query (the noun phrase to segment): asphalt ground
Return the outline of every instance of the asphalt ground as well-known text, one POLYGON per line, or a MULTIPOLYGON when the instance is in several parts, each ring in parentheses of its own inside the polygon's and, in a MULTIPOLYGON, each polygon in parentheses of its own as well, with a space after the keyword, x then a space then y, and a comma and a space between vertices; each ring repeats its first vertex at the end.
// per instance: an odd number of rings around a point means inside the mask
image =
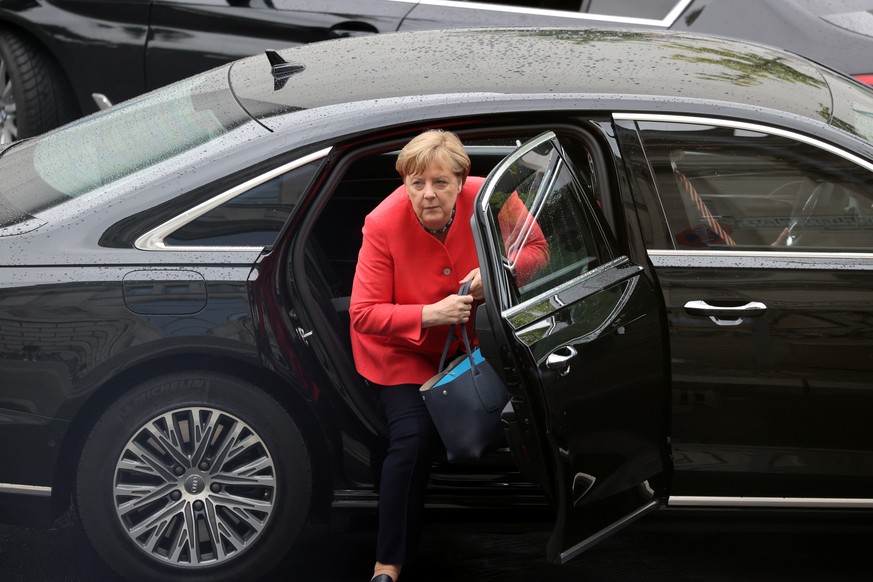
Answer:
MULTIPOLYGON (((454 581, 499 582, 596 582, 640 580, 660 582, 734 581, 873 581, 873 566, 868 553, 873 534, 870 517, 862 523, 795 521, 774 525, 768 522, 702 519, 676 521, 654 517, 643 520, 598 545, 562 567, 544 562, 544 548, 549 536, 547 523, 486 522, 434 519, 424 533, 420 560, 404 570, 403 582, 449 582, 454 581)), ((0 579, 4 582, 107 582, 120 580, 95 554, 74 518, 66 517, 49 530, 0 525, 0 579)), ((270 582, 367 582, 372 564, 376 533, 367 521, 350 527, 309 526, 296 548, 266 580, 270 582)))

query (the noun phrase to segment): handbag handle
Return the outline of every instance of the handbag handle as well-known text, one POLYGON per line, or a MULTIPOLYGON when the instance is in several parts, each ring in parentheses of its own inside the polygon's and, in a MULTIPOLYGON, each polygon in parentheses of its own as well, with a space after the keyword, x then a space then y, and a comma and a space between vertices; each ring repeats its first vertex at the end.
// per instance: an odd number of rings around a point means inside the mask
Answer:
MULTIPOLYGON (((437 372, 442 372, 446 363, 446 358, 455 328, 459 324, 452 324, 450 325, 437 372)), ((468 336, 466 325, 461 325, 462 337, 472 368, 475 369, 470 340, 468 336)), ((457 295, 467 295, 472 284, 472 281, 467 281, 461 285, 457 295)), ((471 311, 471 320, 475 313, 475 304, 471 311)))

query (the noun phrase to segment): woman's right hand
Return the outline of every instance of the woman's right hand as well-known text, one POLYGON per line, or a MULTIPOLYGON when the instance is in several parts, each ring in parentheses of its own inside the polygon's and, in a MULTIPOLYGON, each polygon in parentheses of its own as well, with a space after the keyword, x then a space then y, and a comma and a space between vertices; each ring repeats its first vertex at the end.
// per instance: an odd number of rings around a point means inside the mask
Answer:
POLYGON ((469 319, 472 309, 473 299, 473 295, 465 295, 451 294, 437 303, 425 305, 422 310, 422 328, 426 328, 440 325, 461 324, 466 323, 469 319))

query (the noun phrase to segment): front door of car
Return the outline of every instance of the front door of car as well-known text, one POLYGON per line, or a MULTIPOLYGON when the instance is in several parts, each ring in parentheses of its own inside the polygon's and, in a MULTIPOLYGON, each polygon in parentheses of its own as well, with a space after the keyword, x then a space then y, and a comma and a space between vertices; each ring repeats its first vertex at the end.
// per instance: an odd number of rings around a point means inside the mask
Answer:
POLYGON ((835 499, 869 498, 873 482, 873 442, 870 438, 870 389, 873 384, 873 300, 873 161, 839 145, 842 136, 818 128, 803 131, 727 119, 628 113, 614 116, 624 159, 632 165, 638 215, 645 226, 646 245, 662 291, 669 325, 672 389, 671 438, 675 469, 671 482, 671 504, 702 505, 716 502, 734 507, 751 505, 781 507, 788 503, 825 504, 835 499))
POLYGON ((512 396, 513 411, 504 412, 520 429, 514 453, 524 452, 540 469, 542 482, 557 509, 557 522, 548 549, 548 559, 562 563, 660 504, 669 468, 667 445, 668 400, 664 321, 654 286, 641 266, 618 253, 593 199, 593 187, 606 178, 594 175, 596 164, 578 163, 580 155, 597 156, 592 146, 561 144, 571 139, 548 132, 523 145, 495 168, 479 193, 473 225, 487 301, 477 314, 477 332, 484 357, 503 375, 512 396))

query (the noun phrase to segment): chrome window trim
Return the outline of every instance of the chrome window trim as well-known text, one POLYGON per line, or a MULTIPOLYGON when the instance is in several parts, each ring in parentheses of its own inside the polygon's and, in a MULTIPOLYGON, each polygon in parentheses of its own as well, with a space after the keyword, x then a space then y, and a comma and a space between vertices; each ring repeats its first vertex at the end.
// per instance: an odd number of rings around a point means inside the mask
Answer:
POLYGON ((736 508, 830 508, 842 509, 873 509, 873 499, 855 498, 831 498, 779 497, 727 497, 705 496, 668 496, 667 507, 700 507, 711 508, 715 507, 736 508))
POLYGON ((530 15, 547 16, 599 22, 606 22, 631 25, 644 25, 665 28, 670 28, 693 0, 678 0, 665 17, 659 20, 655 19, 639 18, 610 15, 581 13, 569 11, 552 9, 542 9, 476 2, 462 2, 455 0, 388 0, 395 2, 443 7, 530 15))
POLYGON ((613 120, 651 121, 698 124, 707 124, 720 127, 725 127, 772 134, 791 139, 822 149, 845 159, 873 172, 873 163, 842 149, 817 139, 795 132, 775 127, 760 124, 708 117, 663 114, 625 113, 613 113, 613 120))
MULTIPOLYGON (((506 170, 520 159, 540 145, 553 140, 558 136, 552 131, 547 131, 537 136, 531 140, 521 145, 499 162, 492 171, 492 175, 502 175, 506 170)), ((488 212, 490 200, 493 195, 495 187, 495 181, 493 178, 484 182, 482 188, 487 188, 482 195, 480 201, 480 212, 488 212)))
POLYGON ((272 179, 316 160, 326 157, 330 152, 332 148, 328 147, 278 167, 244 182, 200 204, 165 222, 137 238, 134 244, 135 248, 146 251, 227 252, 239 251, 254 252, 259 252, 263 250, 262 246, 251 247, 247 246, 189 246, 175 245, 169 246, 164 243, 164 239, 178 229, 224 203, 272 179))
POLYGON ((577 276, 555 287, 549 289, 516 305, 512 306, 501 311, 501 315, 503 319, 508 319, 515 315, 528 309, 532 306, 558 296, 564 291, 577 285, 583 281, 596 276, 601 273, 618 265, 628 262, 628 258, 623 255, 577 276))
POLYGON ((46 486, 42 486, 8 483, 0 483, 0 494, 20 494, 40 496, 50 496, 53 488, 46 486))
POLYGON ((649 257, 723 257, 759 259, 773 259, 794 260, 799 258, 841 260, 862 258, 867 259, 873 259, 873 251, 863 252, 799 252, 777 251, 703 250, 698 251, 666 249, 646 249, 649 257))

